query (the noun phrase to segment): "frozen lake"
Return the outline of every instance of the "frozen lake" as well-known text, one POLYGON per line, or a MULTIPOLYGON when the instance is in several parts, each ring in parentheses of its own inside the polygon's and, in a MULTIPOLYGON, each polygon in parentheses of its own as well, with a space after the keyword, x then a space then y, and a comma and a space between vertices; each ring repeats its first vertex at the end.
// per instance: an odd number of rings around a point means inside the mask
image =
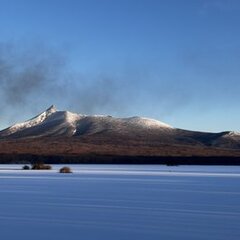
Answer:
POLYGON ((75 173, 63 175, 56 172, 62 165, 54 165, 52 171, 27 171, 19 170, 23 165, 0 165, 0 235, 2 240, 36 240, 40 239, 77 240, 81 239, 86 240, 147 240, 172 239, 195 240, 199 239, 224 240, 240 239, 240 166, 186 166, 170 167, 158 165, 69 165, 75 173))

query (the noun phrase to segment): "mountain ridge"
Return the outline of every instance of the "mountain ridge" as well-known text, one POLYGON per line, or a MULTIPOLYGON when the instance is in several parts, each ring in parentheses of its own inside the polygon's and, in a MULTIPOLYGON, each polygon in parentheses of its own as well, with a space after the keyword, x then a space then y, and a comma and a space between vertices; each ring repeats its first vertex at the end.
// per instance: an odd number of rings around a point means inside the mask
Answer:
MULTIPOLYGON (((0 137, 12 137, 16 136, 21 137, 27 137, 25 133, 28 129, 42 126, 44 129, 44 125, 53 123, 54 121, 56 126, 60 124, 67 128, 71 128, 72 130, 71 132, 67 130, 65 133, 69 136, 73 136, 82 131, 86 132, 86 129, 82 129, 91 123, 97 128, 93 132, 103 131, 104 126, 109 128, 118 127, 118 125, 125 125, 125 127, 128 125, 137 127, 142 128, 173 128, 167 124, 154 119, 136 116, 127 118, 115 118, 111 116, 103 115, 86 115, 74 113, 67 111, 57 111, 56 107, 53 105, 45 111, 39 114, 35 117, 28 120, 24 122, 15 124, 7 128, 0 131, 0 137), (111 126, 111 124, 115 124, 115 126, 111 126)), ((33 135, 28 135, 28 137, 36 137, 33 135)), ((62 131, 61 130, 58 135, 62 135, 62 131)), ((55 132, 56 136, 59 132, 55 132)), ((48 136, 47 132, 44 136, 48 136)), ((49 135, 52 135, 51 130, 49 135)))
POLYGON ((104 156, 107 158, 134 158, 138 159, 142 157, 147 158, 196 157, 220 157, 224 156, 233 157, 240 157, 240 134, 236 132, 226 131, 217 133, 193 131, 175 128, 158 120, 141 117, 117 118, 111 116, 99 115, 86 115, 74 113, 67 111, 58 111, 53 105, 45 111, 39 114, 35 117, 25 122, 16 124, 0 131, 0 157, 13 156, 15 160, 22 156, 37 156, 41 158, 44 156, 64 158, 75 159, 84 159, 85 162, 91 161, 95 162, 99 159, 104 162, 104 156))

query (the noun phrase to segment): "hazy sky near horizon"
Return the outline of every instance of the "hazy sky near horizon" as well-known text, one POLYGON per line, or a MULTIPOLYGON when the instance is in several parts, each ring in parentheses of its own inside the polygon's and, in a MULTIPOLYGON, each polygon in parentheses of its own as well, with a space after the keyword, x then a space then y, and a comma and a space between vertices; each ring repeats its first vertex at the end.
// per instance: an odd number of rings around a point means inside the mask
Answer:
POLYGON ((60 0, 0 0, 0 129, 10 124, 28 119, 53 104, 59 109, 88 114, 106 114, 116 116, 145 116, 158 119, 179 128, 208 131, 240 130, 240 112, 239 108, 240 96, 240 1, 236 0, 60 0))

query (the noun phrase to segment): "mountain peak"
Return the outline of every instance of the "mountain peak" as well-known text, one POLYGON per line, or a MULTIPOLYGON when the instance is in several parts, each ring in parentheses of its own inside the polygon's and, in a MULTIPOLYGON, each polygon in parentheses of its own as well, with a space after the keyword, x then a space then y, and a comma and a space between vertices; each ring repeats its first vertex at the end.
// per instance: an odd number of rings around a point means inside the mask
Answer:
POLYGON ((55 105, 52 105, 48 108, 47 109, 45 112, 48 113, 53 113, 57 111, 57 107, 56 109, 55 105))
POLYGON ((13 134, 17 132, 25 129, 30 128, 42 123, 44 121, 51 115, 57 111, 56 107, 53 105, 51 105, 48 109, 40 114, 29 120, 21 123, 16 123, 18 124, 13 125, 5 130, 3 130, 1 131, 4 137, 5 134, 6 135, 13 134))

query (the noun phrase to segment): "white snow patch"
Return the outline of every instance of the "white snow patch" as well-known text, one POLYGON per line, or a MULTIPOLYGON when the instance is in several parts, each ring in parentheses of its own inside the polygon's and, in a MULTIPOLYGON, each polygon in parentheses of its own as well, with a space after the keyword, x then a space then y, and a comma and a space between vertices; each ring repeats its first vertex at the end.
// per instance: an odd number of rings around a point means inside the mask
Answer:
POLYGON ((22 123, 18 123, 8 128, 8 132, 11 134, 21 130, 35 126, 41 123, 45 120, 52 114, 57 111, 55 107, 53 106, 47 109, 47 110, 33 118, 29 120, 22 123))
POLYGON ((234 136, 232 137, 236 136, 240 136, 240 132, 235 131, 231 131, 231 133, 230 131, 228 135, 230 136, 234 136))
POLYGON ((126 120, 129 122, 133 123, 137 125, 141 125, 147 127, 154 127, 169 128, 173 128, 173 127, 167 124, 154 119, 142 117, 133 117, 125 119, 126 120))
POLYGON ((66 113, 65 111, 65 118, 68 123, 75 126, 78 120, 80 120, 83 116, 79 114, 69 112, 68 110, 66 113))

